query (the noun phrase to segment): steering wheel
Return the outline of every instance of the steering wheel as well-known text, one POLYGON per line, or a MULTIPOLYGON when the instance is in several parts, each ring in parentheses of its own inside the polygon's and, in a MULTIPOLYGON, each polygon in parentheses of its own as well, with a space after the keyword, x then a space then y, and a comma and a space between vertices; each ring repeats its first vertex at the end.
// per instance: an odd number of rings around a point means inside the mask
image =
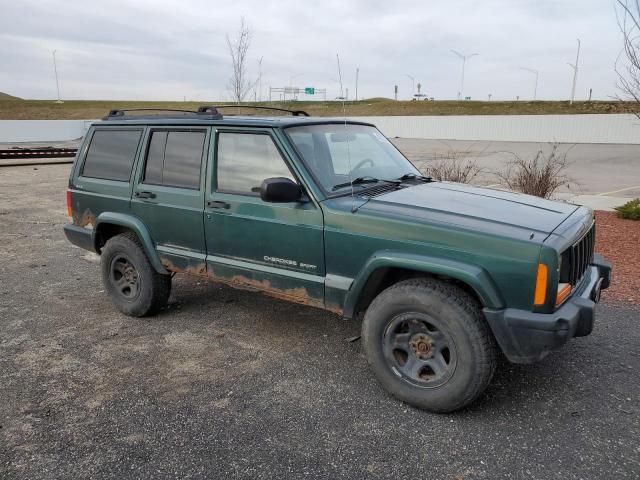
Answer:
POLYGON ((352 170, 353 171, 351 172, 356 171, 364 167, 365 164, 369 163, 372 168, 374 166, 374 162, 371 159, 367 158, 358 163, 352 170))

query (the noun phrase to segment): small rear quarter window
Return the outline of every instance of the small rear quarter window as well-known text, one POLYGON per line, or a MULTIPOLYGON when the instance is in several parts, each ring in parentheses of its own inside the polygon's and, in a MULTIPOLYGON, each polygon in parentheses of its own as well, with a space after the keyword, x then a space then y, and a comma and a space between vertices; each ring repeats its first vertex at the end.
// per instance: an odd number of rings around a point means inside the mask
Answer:
POLYGON ((82 168, 82 176, 94 178, 129 182, 131 175, 132 169, 142 130, 95 130, 82 168))

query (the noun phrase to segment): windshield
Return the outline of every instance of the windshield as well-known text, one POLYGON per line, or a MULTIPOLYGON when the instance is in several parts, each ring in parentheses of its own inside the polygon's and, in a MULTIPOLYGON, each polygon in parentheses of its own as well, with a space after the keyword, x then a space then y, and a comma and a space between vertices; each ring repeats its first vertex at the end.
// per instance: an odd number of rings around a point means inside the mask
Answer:
POLYGON ((351 190, 351 181, 360 178, 356 188, 364 188, 383 180, 396 180, 406 174, 420 175, 420 173, 375 127, 355 124, 321 124, 286 128, 286 132, 302 156, 305 163, 322 185, 325 191, 340 193, 351 190))

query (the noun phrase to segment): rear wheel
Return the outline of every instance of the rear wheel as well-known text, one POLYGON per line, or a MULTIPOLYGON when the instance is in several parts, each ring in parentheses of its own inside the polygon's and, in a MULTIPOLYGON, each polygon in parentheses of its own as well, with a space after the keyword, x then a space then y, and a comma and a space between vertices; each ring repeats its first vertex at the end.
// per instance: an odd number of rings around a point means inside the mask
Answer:
POLYGON ((101 260, 101 267, 104 286, 112 301, 120 311, 128 315, 139 317, 155 313, 166 305, 170 294, 171 286, 171 276, 158 273, 150 263, 136 236, 130 232, 115 236, 108 240, 102 251, 101 260))
POLYGON ((368 361, 385 389, 401 400, 417 407, 436 412, 447 412, 459 409, 470 403, 479 396, 489 383, 495 370, 497 352, 494 340, 476 301, 461 288, 433 279, 421 278, 402 281, 386 289, 376 297, 367 310, 362 327, 362 338, 368 361))

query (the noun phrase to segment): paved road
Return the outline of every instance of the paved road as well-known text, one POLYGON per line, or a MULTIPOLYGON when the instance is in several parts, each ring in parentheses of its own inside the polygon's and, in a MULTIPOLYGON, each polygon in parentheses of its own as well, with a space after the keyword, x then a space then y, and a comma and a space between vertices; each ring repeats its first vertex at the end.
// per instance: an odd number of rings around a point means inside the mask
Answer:
MULTIPOLYGON (((572 179, 570 191, 575 194, 605 194, 613 196, 634 198, 640 196, 640 145, 596 144, 561 144, 558 152, 566 152, 570 165, 566 172, 572 179)), ((446 140, 406 139, 391 139, 410 159, 417 161, 419 165, 427 165, 445 157, 449 157, 453 154, 474 160, 488 171, 479 179, 482 184, 494 184, 500 182, 490 172, 501 171, 508 160, 513 158, 512 152, 524 159, 534 158, 539 150, 550 152, 550 144, 545 144, 518 142, 481 142, 446 140)))
POLYGON ((556 478, 571 479, 636 478, 640 477, 640 352, 639 309, 602 304, 596 329, 590 337, 577 339, 542 363, 530 366, 502 365, 488 391, 470 408, 455 415, 435 415, 413 409, 384 394, 367 367, 359 342, 345 340, 359 333, 359 325, 328 313, 176 276, 170 308, 155 318, 132 319, 117 313, 105 297, 95 257, 66 243, 60 230, 64 220, 64 188, 69 166, 0 168, 0 464, 0 479, 102 478, 386 478, 437 479, 556 478))

